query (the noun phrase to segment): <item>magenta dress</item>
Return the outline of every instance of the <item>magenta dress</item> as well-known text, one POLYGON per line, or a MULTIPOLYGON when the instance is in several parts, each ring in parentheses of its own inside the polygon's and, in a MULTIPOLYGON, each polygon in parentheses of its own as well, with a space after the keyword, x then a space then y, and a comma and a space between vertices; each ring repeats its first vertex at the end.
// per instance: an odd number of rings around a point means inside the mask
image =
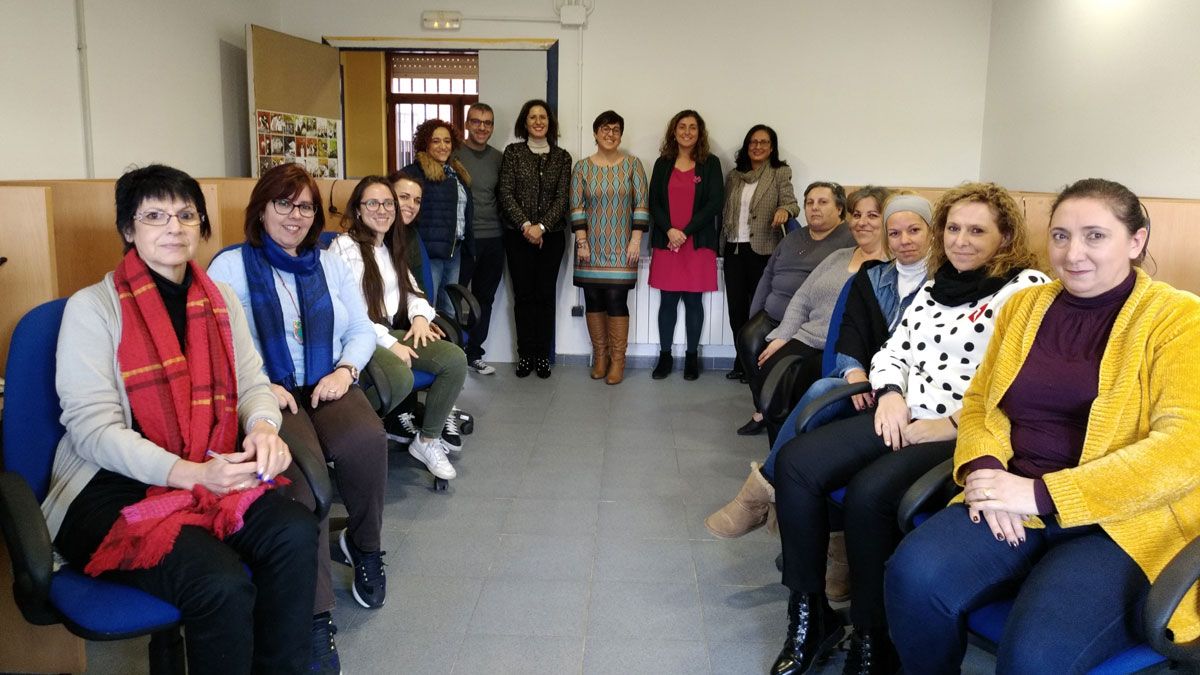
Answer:
MULTIPOLYGON (((663 291, 674 292, 709 292, 717 290, 716 253, 713 249, 695 247, 693 237, 689 235, 683 245, 676 251, 652 248, 649 278, 650 287, 663 291)), ((695 170, 682 171, 673 168, 668 183, 668 200, 671 225, 675 228, 684 229, 692 218, 696 189, 695 170)))

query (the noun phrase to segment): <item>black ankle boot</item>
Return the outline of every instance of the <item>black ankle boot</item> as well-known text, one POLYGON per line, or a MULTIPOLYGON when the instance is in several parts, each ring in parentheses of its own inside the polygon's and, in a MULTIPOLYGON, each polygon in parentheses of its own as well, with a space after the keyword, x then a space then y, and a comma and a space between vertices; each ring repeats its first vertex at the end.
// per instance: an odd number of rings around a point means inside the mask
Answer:
POLYGON ((534 368, 534 360, 531 358, 520 358, 517 363, 515 373, 517 377, 522 378, 526 377, 531 374, 534 368))
POLYGON ((545 357, 536 359, 535 370, 537 376, 542 379, 548 379, 551 375, 551 368, 549 358, 545 357))
POLYGON ((770 671, 770 675, 800 675, 809 671, 813 665, 823 660, 842 638, 845 632, 839 618, 829 605, 823 593, 800 593, 793 591, 789 597, 788 614, 789 623, 785 643, 770 671))
POLYGON ((685 353, 684 367, 683 376, 685 380, 694 380, 698 379, 700 367, 699 369, 698 353, 694 351, 685 353))
POLYGON ((843 675, 892 675, 898 671, 900 666, 898 655, 887 634, 885 629, 868 629, 855 626, 851 638, 850 645, 843 669, 843 675))
POLYGON ((661 351, 656 365, 652 372, 652 379, 665 379, 673 370, 673 358, 670 351, 661 351))

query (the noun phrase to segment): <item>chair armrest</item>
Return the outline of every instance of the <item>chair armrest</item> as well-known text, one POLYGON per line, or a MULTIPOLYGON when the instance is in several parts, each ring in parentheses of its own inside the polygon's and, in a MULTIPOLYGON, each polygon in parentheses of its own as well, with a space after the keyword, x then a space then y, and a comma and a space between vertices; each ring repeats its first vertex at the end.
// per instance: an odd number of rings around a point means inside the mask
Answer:
POLYGON ((802 433, 807 427, 809 423, 822 409, 831 404, 871 390, 869 381, 859 383, 848 383, 831 390, 811 401, 799 415, 796 420, 795 428, 797 433, 802 433))
POLYGON ((392 409, 397 402, 392 402, 390 381, 384 368, 380 367, 373 357, 360 374, 359 385, 367 395, 369 402, 372 398, 372 390, 374 394, 374 399, 379 401, 379 406, 375 412, 381 416, 392 409))
POLYGON ((914 519, 921 513, 929 510, 943 508, 957 488, 952 476, 954 461, 951 457, 930 470, 909 487, 899 502, 898 515, 898 523, 903 534, 911 531, 915 526, 914 519))
POLYGON ((795 355, 788 355, 778 359, 767 373, 760 391, 760 400, 755 402, 763 412, 780 393, 779 390, 784 379, 788 372, 802 357, 795 355))
POLYGON ((332 498, 332 488, 328 473, 328 468, 324 461, 319 460, 323 455, 319 448, 315 453, 305 449, 298 449, 299 441, 281 429, 280 436, 292 451, 293 460, 308 484, 313 495, 315 503, 314 513, 319 520, 323 520, 327 515, 330 509, 332 498))
POLYGON ((1187 593, 1200 578, 1200 538, 1196 538, 1175 555, 1150 587, 1143 610, 1143 627, 1147 640, 1153 649, 1171 659, 1181 661, 1193 667, 1200 665, 1200 638, 1184 643, 1174 642, 1172 633, 1167 627, 1168 621, 1187 593))
POLYGON ((454 321, 468 331, 481 315, 481 309, 477 299, 466 287, 456 283, 446 284, 444 289, 454 308, 454 321))
POLYGON ((446 340, 460 347, 465 347, 466 340, 464 331, 460 323, 453 318, 442 312, 438 312, 434 319, 433 323, 443 331, 446 340))
POLYGON ((32 491, 21 475, 12 472, 0 473, 0 527, 12 562, 14 598, 24 618, 30 623, 37 625, 55 624, 61 621, 50 602, 50 588, 53 564, 52 545, 44 517, 32 491))

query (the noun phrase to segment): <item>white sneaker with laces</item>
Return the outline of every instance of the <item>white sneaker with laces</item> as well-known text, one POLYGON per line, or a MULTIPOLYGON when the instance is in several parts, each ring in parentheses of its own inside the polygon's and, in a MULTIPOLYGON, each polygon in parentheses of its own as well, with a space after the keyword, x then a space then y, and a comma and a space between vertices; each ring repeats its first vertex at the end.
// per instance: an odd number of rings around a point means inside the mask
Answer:
POLYGON ((491 366, 481 358, 469 362, 469 367, 477 373, 483 375, 490 375, 495 373, 495 368, 491 366))
POLYGON ((457 472, 447 458, 442 439, 438 437, 427 441, 418 434, 409 445, 409 454, 426 465, 427 469, 436 477, 448 480, 453 479, 457 476, 457 472))

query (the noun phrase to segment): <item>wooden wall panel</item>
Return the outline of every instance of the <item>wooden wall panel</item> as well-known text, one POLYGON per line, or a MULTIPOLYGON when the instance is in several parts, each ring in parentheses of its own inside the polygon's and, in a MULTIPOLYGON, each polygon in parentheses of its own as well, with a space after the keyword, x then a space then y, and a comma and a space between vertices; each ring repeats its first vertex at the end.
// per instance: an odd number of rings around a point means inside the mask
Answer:
POLYGON ((4 372, 12 332, 20 318, 30 309, 60 295, 57 280, 54 232, 50 189, 43 187, 0 186, 0 213, 2 217, 3 236, 0 236, 0 255, 9 259, 6 264, 0 266, 0 287, 3 291, 4 301, 0 303, 0 377, 4 372))

